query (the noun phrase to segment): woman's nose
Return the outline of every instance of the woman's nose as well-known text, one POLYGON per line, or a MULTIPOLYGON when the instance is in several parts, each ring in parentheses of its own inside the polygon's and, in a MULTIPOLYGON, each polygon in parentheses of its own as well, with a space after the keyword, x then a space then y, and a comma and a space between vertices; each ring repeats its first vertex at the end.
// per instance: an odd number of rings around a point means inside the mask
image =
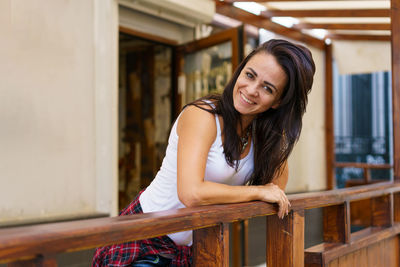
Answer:
POLYGON ((250 94, 256 96, 258 93, 258 89, 256 84, 254 83, 250 84, 249 83, 247 90, 248 94, 250 94))

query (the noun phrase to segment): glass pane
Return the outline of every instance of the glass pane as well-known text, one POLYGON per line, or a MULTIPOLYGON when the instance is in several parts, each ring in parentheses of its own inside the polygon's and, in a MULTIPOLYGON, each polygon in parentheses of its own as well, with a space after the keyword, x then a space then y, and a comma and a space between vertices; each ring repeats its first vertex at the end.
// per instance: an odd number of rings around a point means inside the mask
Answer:
MULTIPOLYGON (((391 76, 390 72, 380 72, 363 74, 345 75, 339 75, 335 63, 334 66, 334 120, 335 154, 336 162, 351 162, 375 164, 390 164, 392 161, 392 123, 391 115, 392 111, 391 104, 391 76)), ((366 175, 364 169, 348 167, 349 168, 336 168, 336 183, 339 188, 345 187, 349 179, 362 179, 366 175)), ((391 180, 392 173, 390 169, 384 170, 371 170, 370 175, 373 180, 391 180)))
POLYGON ((182 96, 183 104, 188 103, 200 97, 213 93, 221 93, 232 75, 232 65, 231 61, 232 57, 232 46, 231 42, 225 42, 200 51, 185 55, 184 60, 184 66, 183 71, 186 79, 185 89, 182 96))

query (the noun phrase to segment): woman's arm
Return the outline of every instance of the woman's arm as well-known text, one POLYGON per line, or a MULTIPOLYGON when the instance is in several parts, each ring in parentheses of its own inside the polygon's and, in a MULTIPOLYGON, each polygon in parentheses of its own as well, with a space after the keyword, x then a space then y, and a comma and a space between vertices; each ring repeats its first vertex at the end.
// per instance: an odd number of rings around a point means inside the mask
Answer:
POLYGON ((271 182, 278 186, 283 190, 285 190, 288 181, 288 177, 289 171, 287 161, 285 161, 282 166, 281 169, 277 174, 271 182))
POLYGON ((278 186, 271 183, 263 186, 234 186, 216 183, 204 180, 205 169, 209 150, 216 137, 217 130, 214 115, 208 112, 193 106, 188 106, 180 117, 177 128, 178 140, 177 171, 177 182, 178 196, 180 200, 186 207, 215 204, 245 202, 255 200, 259 200, 274 203, 278 203, 279 207, 278 217, 283 217, 288 210, 289 203, 285 194, 278 186))

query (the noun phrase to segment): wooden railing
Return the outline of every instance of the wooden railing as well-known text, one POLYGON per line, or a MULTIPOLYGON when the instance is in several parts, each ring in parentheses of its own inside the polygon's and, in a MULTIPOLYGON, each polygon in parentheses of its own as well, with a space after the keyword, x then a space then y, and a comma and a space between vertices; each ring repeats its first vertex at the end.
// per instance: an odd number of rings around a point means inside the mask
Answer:
POLYGON ((346 187, 369 184, 374 183, 380 182, 383 180, 374 179, 371 175, 371 170, 388 170, 393 168, 394 167, 390 164, 373 164, 369 163, 351 162, 335 162, 333 167, 340 168, 356 168, 363 169, 363 175, 362 179, 354 179, 354 178, 346 180, 346 187))
MULTIPOLYGON (((342 264, 348 255, 352 255, 350 260, 363 260, 364 255, 360 253, 381 241, 389 250, 371 250, 377 260, 382 259, 386 264, 374 266, 398 266, 399 237, 400 229, 400 183, 382 183, 345 189, 320 192, 290 195, 291 211, 282 221, 276 215, 277 207, 268 203, 256 202, 209 206, 119 217, 94 219, 0 229, 0 262, 7 263, 11 266, 57 266, 55 254, 74 251, 158 236, 175 232, 193 229, 193 260, 195 266, 229 266, 229 223, 257 216, 266 216, 267 231, 266 240, 266 259, 268 267, 303 266, 327 266, 332 263, 336 266, 351 266, 342 264), (304 250, 304 210, 323 207, 323 243, 304 250), (371 225, 358 232, 350 233, 351 219, 350 214, 351 202, 369 198, 372 204, 370 208, 371 218, 371 225)), ((352 266, 369 266, 356 264, 352 266)))

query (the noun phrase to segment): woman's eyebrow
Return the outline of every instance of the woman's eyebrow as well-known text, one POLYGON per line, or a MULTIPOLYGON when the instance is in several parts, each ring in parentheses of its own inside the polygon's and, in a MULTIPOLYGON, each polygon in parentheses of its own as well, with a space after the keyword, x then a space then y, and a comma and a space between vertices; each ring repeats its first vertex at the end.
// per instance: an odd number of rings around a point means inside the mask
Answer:
MULTIPOLYGON (((263 81, 263 83, 271 87, 276 91, 278 91, 276 87, 276 86, 271 83, 267 81, 263 81)), ((258 75, 255 71, 255 70, 250 67, 249 66, 249 70, 253 73, 253 75, 257 77, 258 75)))

